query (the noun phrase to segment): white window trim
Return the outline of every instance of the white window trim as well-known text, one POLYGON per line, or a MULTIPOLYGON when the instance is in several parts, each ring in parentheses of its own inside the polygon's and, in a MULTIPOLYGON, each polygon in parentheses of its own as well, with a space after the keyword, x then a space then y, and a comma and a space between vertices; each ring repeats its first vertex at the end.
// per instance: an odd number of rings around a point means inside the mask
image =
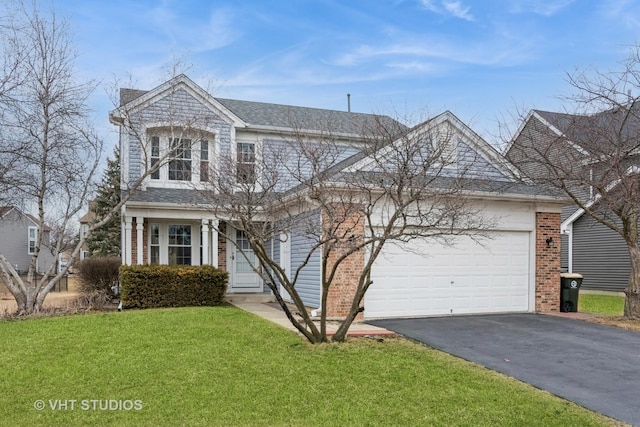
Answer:
POLYGON ((27 252, 30 256, 31 255, 35 254, 35 248, 37 244, 38 234, 38 227, 36 226, 28 226, 27 245, 27 252), (33 239, 31 237, 31 230, 35 230, 35 235, 33 239), (32 240, 34 243, 34 250, 32 253, 31 248, 31 244, 32 240))
POLYGON ((236 178, 234 181, 237 188, 239 188, 245 184, 237 182, 237 148, 238 144, 242 143, 253 144, 255 152, 255 159, 254 163, 255 169, 254 171, 255 175, 255 179, 254 184, 257 191, 261 189, 262 176, 261 169, 258 165, 262 164, 263 158, 263 143, 262 139, 256 140, 241 139, 237 140, 231 144, 232 158, 234 162, 234 168, 233 173, 236 178))
POLYGON ((145 180, 146 187, 153 187, 183 189, 187 188, 192 189, 206 189, 208 186, 208 182, 200 182, 200 163, 201 157, 200 144, 202 140, 207 140, 209 145, 208 150, 209 158, 208 162, 210 170, 215 170, 219 167, 218 160, 219 132, 214 129, 194 129, 194 132, 186 132, 182 135, 173 136, 162 127, 167 128, 159 124, 155 124, 147 127, 145 131, 148 139, 145 149, 147 165, 143 165, 143 170, 147 170, 151 165, 151 137, 155 136, 159 137, 160 147, 160 159, 164 159, 162 166, 159 169, 159 179, 151 179, 151 175, 147 176, 145 180), (170 138, 191 139, 191 177, 190 181, 169 180, 169 165, 168 156, 170 148, 170 138), (194 135, 199 132, 204 132, 209 135, 205 138, 201 138, 194 135))
MULTIPOLYGON (((191 222, 193 221, 177 220, 150 220, 150 223, 158 224, 159 228, 159 265, 168 265, 169 261, 169 249, 168 226, 171 225, 176 225, 191 226, 191 265, 200 265, 200 259, 199 252, 201 244, 201 235, 200 231, 201 221, 191 222)), ((151 228, 149 225, 147 233, 147 258, 149 264, 151 260, 151 228)))

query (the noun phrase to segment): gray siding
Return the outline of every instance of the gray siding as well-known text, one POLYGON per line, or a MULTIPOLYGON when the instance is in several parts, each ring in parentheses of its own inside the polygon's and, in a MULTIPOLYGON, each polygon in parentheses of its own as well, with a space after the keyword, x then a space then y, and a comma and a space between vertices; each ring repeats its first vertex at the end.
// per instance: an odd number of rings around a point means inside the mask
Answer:
MULTIPOLYGON (((32 255, 28 253, 28 226, 36 226, 32 221, 15 209, 13 209, 0 219, 0 236, 2 236, 0 243, 0 251, 13 266, 17 265, 17 269, 21 272, 26 272, 31 261, 32 255)), ((43 245, 40 252, 38 260, 37 270, 41 272, 47 269, 54 260, 49 248, 43 245)), ((45 232, 44 240, 49 240, 49 233, 45 232)))
POLYGON ((583 287, 587 289, 593 289, 617 291, 622 291, 627 287, 630 270, 630 261, 625 242, 619 234, 599 223, 588 215, 584 215, 573 224, 573 271, 584 275, 583 287))
POLYGON ((457 145, 458 173, 464 172, 464 177, 471 179, 476 179, 507 180, 511 179, 501 172, 492 164, 475 150, 461 140, 459 140, 457 145))
POLYGON ((325 162, 324 164, 314 165, 310 162, 306 161, 303 154, 298 154, 295 143, 290 143, 284 140, 272 139, 265 139, 263 142, 263 160, 266 170, 270 171, 274 164, 276 169, 275 179, 279 180, 277 184, 264 181, 267 177, 263 177, 263 183, 265 187, 274 188, 279 191, 284 191, 295 186, 300 184, 300 178, 307 179, 311 177, 313 171, 312 166, 319 166, 323 169, 327 169, 352 156, 358 153, 360 149, 354 146, 337 144, 334 146, 322 146, 317 142, 308 142, 304 144, 311 152, 314 148, 325 151, 321 161, 325 162))
MULTIPOLYGON (((183 89, 178 89, 139 112, 134 118, 135 122, 146 124, 159 123, 165 123, 177 127, 188 123, 190 128, 196 129, 205 128, 218 131, 218 147, 221 153, 228 153, 231 145, 231 125, 212 113, 213 112, 183 89)), ((129 180, 135 180, 141 176, 141 168, 143 164, 142 147, 135 135, 129 135, 127 140, 129 159, 129 180)))
MULTIPOLYGON (((306 306, 317 308, 320 306, 321 259, 320 250, 316 250, 309 262, 301 271, 296 286, 297 291, 306 306)), ((315 239, 305 232, 306 225, 311 221, 317 224, 316 230, 320 229, 320 214, 318 210, 310 213, 304 214, 304 221, 297 221, 297 227, 291 231, 291 265, 292 273, 296 271, 302 264, 306 256, 310 253, 313 244, 315 239)))

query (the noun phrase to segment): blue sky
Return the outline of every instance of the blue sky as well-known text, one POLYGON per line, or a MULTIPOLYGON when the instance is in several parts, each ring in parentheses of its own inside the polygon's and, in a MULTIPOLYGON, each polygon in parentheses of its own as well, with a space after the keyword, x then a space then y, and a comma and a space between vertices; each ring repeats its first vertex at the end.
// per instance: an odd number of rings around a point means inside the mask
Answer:
POLYGON ((170 66, 177 59, 190 66, 185 73, 216 96, 333 109, 347 109, 346 94, 350 92, 352 111, 381 113, 404 118, 412 124, 449 109, 492 144, 497 144, 498 123, 518 108, 562 109, 562 101, 557 97, 570 91, 565 78, 567 72, 594 67, 604 71, 618 68, 638 39, 640 24, 640 3, 633 0, 479 0, 277 0, 162 0, 58 0, 54 3, 58 14, 67 17, 80 56, 77 63, 81 76, 103 82, 91 101, 96 113, 96 125, 112 147, 117 139, 106 115, 112 107, 107 93, 115 78, 130 74, 139 89, 151 89, 171 76, 170 66))

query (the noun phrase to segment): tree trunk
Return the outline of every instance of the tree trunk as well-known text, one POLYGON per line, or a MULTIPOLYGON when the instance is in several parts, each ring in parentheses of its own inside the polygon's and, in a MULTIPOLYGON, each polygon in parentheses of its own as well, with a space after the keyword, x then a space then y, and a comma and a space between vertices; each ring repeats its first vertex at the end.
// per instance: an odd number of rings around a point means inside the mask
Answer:
POLYGON ((640 248, 636 245, 629 245, 629 251, 631 263, 631 270, 628 285, 625 291, 626 296, 625 300, 624 315, 625 317, 634 318, 640 318, 640 248))

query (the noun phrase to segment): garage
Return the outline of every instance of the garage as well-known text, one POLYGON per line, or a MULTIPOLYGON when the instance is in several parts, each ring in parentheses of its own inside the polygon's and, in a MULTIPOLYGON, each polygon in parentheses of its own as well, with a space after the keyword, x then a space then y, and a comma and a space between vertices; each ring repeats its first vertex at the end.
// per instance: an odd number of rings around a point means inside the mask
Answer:
POLYGON ((371 277, 373 282, 365 297, 365 309, 364 314, 366 318, 427 316, 436 315, 518 312, 530 311, 531 285, 530 274, 530 231, 500 231, 492 234, 492 238, 479 243, 467 236, 459 236, 453 246, 445 246, 437 242, 416 240, 406 246, 390 245, 385 248, 374 264, 371 277))

